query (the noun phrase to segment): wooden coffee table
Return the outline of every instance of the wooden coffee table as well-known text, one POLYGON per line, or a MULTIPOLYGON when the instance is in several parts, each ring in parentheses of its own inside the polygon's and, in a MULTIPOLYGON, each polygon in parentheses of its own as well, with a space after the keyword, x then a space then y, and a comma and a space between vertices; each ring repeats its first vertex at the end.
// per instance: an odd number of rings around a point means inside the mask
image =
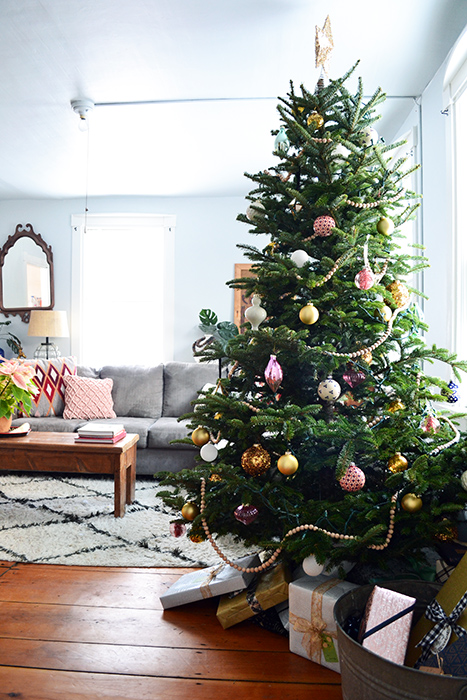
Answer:
POLYGON ((27 436, 0 438, 0 471, 19 471, 98 474, 114 474, 114 517, 122 517, 125 512, 125 505, 133 502, 135 494, 136 460, 136 444, 139 439, 138 434, 128 434, 120 441, 114 444, 76 443, 76 433, 44 432, 31 431, 27 436))

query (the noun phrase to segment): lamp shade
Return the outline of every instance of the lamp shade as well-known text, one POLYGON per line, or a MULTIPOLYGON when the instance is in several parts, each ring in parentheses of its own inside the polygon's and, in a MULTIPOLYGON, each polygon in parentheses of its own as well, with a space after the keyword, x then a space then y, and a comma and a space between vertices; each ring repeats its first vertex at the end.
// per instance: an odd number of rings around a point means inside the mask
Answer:
POLYGON ((67 316, 65 311, 49 310, 39 310, 31 309, 30 320, 28 330, 28 336, 53 337, 69 337, 69 332, 67 320, 67 316))

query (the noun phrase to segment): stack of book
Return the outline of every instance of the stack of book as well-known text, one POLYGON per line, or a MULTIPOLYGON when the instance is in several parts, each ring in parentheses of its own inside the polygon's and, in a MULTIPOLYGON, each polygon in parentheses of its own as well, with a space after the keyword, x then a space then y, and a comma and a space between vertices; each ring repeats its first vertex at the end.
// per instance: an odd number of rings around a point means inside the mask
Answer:
POLYGON ((109 424, 89 423, 77 429, 78 435, 75 440, 80 443, 116 443, 126 436, 126 432, 124 428, 123 424, 109 424))

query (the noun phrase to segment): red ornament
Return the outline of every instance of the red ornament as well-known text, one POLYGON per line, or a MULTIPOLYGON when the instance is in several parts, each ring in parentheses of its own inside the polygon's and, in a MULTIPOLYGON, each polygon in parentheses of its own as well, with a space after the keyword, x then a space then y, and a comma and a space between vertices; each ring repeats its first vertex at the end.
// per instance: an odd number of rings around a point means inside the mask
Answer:
POLYGON ((243 506, 243 504, 238 507, 234 510, 234 515, 237 520, 245 525, 250 525, 257 517, 259 513, 258 509, 254 506, 248 504, 243 506))
POLYGON ((340 486, 345 490, 349 492, 355 492, 360 490, 364 486, 365 482, 365 475, 363 471, 352 462, 347 469, 343 477, 339 481, 340 486))
POLYGON ((276 393, 282 381, 283 377, 283 372, 281 367, 277 360, 275 355, 271 355, 269 362, 265 370, 265 378, 267 383, 273 392, 276 393))
POLYGON ((369 267, 364 267, 355 277, 355 284, 359 289, 364 290, 368 290, 374 285, 375 281, 375 277, 373 273, 369 267))
POLYGON ((174 522, 170 524, 170 531, 171 535, 177 538, 182 536, 184 535, 186 531, 186 527, 184 523, 174 522))
POLYGON ((334 229, 336 225, 335 220, 330 216, 320 216, 314 221, 313 228, 315 235, 325 237, 331 235, 333 227, 334 229))
POLYGON ((343 377, 344 381, 352 388, 354 388, 360 384, 366 379, 366 374, 362 371, 358 371, 350 367, 344 372, 343 377))

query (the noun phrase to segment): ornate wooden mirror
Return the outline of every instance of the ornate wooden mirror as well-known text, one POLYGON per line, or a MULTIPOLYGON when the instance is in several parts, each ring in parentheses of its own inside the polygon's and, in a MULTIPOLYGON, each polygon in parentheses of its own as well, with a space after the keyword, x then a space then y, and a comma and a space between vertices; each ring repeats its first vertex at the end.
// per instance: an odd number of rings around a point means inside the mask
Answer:
POLYGON ((7 317, 11 315, 19 315, 24 322, 28 322, 31 310, 35 308, 52 309, 54 305, 54 285, 53 256, 51 246, 48 246, 39 234, 35 233, 31 224, 24 226, 18 224, 13 235, 9 237, 0 252, 0 311, 7 317))

